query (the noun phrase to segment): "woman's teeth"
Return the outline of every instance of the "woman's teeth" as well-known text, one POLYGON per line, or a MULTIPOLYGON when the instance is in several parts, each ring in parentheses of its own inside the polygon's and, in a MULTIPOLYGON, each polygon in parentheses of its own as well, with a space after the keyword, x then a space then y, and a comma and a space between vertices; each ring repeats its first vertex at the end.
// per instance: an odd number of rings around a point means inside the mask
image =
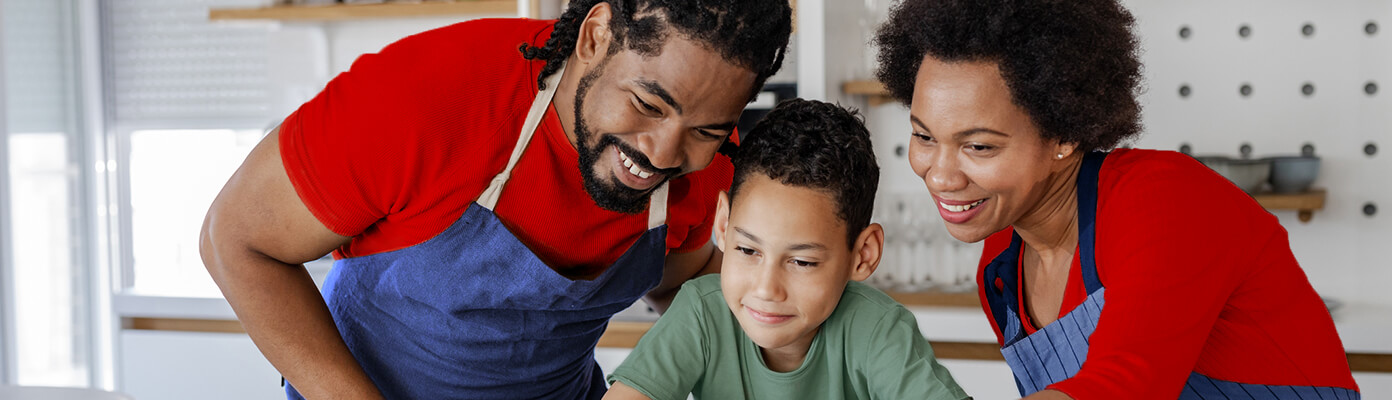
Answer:
POLYGON ((624 165, 632 175, 639 177, 641 179, 646 179, 652 176, 653 173, 645 171, 640 168, 628 158, 628 156, 621 151, 618 152, 624 165))
POLYGON ((977 201, 970 204, 962 205, 951 205, 943 203, 940 203, 940 206, 945 209, 952 212, 963 212, 971 209, 981 204, 986 199, 982 199, 977 201))

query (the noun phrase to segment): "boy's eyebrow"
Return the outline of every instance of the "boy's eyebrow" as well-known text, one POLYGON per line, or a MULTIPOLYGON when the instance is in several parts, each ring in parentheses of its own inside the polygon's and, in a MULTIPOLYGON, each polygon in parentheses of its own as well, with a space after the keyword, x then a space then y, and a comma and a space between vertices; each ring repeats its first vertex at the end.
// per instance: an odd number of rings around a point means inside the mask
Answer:
POLYGON ((757 244, 762 244, 761 239, 754 235, 738 227, 732 227, 736 232, 746 237, 750 240, 757 244))
MULTIPOLYGON (((813 250, 825 250, 829 247, 819 243, 799 243, 789 247, 788 250, 792 251, 813 250)), ((738 227, 732 227, 733 230, 757 244, 762 244, 761 239, 754 235, 738 227)))

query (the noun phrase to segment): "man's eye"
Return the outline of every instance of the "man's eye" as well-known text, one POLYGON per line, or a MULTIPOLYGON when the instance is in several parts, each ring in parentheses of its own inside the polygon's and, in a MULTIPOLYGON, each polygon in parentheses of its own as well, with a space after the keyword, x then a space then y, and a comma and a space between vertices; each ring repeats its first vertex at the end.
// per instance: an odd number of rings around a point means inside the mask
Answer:
POLYGON ((657 108, 649 103, 645 102, 640 98, 635 97, 635 100, 639 103, 642 108, 648 112, 656 115, 660 115, 661 111, 657 108))

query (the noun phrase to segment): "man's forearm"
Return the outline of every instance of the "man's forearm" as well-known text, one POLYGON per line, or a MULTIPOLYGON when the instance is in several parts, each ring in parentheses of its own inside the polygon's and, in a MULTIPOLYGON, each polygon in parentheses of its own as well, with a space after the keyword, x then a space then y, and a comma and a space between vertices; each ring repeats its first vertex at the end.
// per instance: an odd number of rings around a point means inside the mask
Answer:
POLYGON ((226 260, 209 260, 208 269, 251 338, 271 364, 307 399, 382 399, 381 395, 351 354, 339 335, 321 295, 303 266, 286 264, 266 257, 243 254, 226 260))

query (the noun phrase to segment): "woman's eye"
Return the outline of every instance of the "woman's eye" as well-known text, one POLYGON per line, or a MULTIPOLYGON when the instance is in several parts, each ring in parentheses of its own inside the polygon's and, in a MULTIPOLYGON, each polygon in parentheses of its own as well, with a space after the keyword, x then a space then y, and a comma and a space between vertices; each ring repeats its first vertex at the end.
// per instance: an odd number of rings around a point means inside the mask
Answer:
POLYGON ((989 151, 995 148, 993 146, 983 145, 970 145, 967 147, 973 151, 980 152, 989 151))
POLYGON ((932 137, 922 133, 916 132, 915 132, 911 135, 917 140, 919 140, 925 142, 930 142, 934 141, 932 137))

